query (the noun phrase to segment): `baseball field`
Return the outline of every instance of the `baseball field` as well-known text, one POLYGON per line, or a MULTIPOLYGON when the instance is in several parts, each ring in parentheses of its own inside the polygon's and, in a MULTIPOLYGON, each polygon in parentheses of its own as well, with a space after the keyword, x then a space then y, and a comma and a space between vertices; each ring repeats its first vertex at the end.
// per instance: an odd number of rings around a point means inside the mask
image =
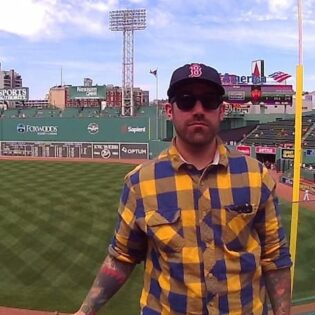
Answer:
MULTIPOLYGON (((52 311, 57 310, 70 313, 77 309, 85 296, 106 253, 114 229, 117 208, 124 175, 135 166, 124 164, 75 162, 27 161, 17 161, 3 160, 0 164, 1 179, 0 184, 0 280, 0 305, 12 307, 52 311)), ((315 255, 314 246, 315 214, 308 206, 300 210, 299 232, 294 299, 303 302, 311 301, 315 296, 315 255)), ((138 300, 142 283, 142 266, 138 266, 128 282, 101 314, 114 315, 122 315, 139 314, 138 300)), ((290 229, 291 205, 282 200, 283 216, 286 229, 290 229)))

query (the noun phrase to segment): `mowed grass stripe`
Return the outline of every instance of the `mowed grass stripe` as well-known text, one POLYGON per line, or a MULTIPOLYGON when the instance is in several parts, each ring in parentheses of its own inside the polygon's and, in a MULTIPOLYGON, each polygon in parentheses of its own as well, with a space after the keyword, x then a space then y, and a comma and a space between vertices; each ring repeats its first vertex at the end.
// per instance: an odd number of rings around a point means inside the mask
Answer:
MULTIPOLYGON (((41 282, 55 273, 63 272, 73 264, 69 257, 75 257, 84 251, 84 247, 88 246, 85 242, 86 237, 85 239, 83 234, 83 243, 80 238, 76 238, 74 242, 69 243, 67 240, 71 239, 70 231, 56 227, 52 220, 44 220, 30 216, 29 221, 33 222, 32 226, 44 227, 44 230, 37 229, 32 228, 29 233, 28 229, 21 228, 27 226, 28 222, 24 217, 20 217, 20 220, 15 224, 14 234, 9 230, 6 234, 20 235, 22 242, 17 243, 13 248, 14 252, 19 253, 19 258, 24 259, 24 264, 20 264, 20 260, 14 260, 11 255, 8 247, 6 258, 13 263, 9 264, 8 265, 11 271, 14 270, 17 279, 23 279, 23 282, 27 285, 34 284, 38 281, 41 282), (56 266, 50 263, 57 259, 62 259, 58 265, 59 270, 52 272, 44 272, 51 266, 56 266), (36 273, 32 268, 33 264, 37 265, 36 273)), ((97 251, 97 248, 93 248, 94 252, 97 251)), ((49 278, 50 281, 54 281, 54 279, 49 278)), ((79 280, 74 283, 78 285, 79 280)), ((29 213, 25 212, 26 216, 29 213)))
MULTIPOLYGON (((72 311, 77 308, 87 292, 104 257, 114 229, 118 203, 124 175, 135 166, 129 165, 85 163, 22 161, 0 161, 0 180, 0 250, 1 254, 0 263, 1 272, 0 305, 50 310, 72 311)), ((133 298, 129 296, 125 298, 130 304, 125 314, 138 313, 138 295, 141 285, 136 271, 133 279, 122 292, 123 295, 131 295, 125 291, 131 287, 136 296, 133 298)), ((108 314, 119 314, 120 306, 111 305, 111 310, 108 314)))
MULTIPOLYGON (((295 268, 294 283, 293 298, 298 300, 298 299, 310 297, 315 297, 315 259, 314 242, 315 220, 315 202, 306 202, 308 203, 301 202, 299 206, 298 232, 297 236, 295 268)), ((283 222, 287 235, 288 241, 290 238, 292 204, 281 199, 281 206, 283 222)))

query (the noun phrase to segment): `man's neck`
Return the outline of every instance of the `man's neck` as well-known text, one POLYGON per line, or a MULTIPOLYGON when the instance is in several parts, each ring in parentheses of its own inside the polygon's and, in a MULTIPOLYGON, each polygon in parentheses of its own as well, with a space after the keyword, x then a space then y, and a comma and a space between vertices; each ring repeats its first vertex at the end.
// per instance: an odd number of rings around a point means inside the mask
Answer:
POLYGON ((186 145, 188 144, 182 142, 180 139, 176 138, 175 141, 175 145, 177 149, 182 157, 186 162, 195 166, 199 170, 204 168, 210 164, 213 160, 214 159, 217 148, 217 143, 215 138, 213 142, 207 145, 203 146, 198 146, 186 145))

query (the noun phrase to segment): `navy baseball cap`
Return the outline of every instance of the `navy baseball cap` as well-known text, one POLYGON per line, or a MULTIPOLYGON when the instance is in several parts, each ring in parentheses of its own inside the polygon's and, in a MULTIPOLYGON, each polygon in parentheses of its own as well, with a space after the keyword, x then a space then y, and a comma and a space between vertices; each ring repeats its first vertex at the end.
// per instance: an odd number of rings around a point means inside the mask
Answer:
POLYGON ((172 75, 170 82, 169 88, 167 92, 169 99, 175 96, 176 89, 181 85, 188 82, 193 81, 199 81, 207 83, 212 86, 216 88, 219 95, 224 95, 225 91, 222 85, 220 76, 217 70, 211 67, 204 64, 193 63, 191 64, 187 64, 175 70, 172 75))

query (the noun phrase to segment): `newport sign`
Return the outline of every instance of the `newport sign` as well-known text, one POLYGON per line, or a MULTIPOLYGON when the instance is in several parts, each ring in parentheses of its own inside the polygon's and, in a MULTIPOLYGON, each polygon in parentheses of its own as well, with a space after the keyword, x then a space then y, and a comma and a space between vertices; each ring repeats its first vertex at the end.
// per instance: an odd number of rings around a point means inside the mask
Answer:
POLYGON ((223 85, 230 85, 249 84, 253 84, 257 85, 262 84, 267 82, 267 78, 264 76, 253 76, 255 75, 247 76, 239 76, 226 73, 222 75, 221 76, 221 81, 223 85))

